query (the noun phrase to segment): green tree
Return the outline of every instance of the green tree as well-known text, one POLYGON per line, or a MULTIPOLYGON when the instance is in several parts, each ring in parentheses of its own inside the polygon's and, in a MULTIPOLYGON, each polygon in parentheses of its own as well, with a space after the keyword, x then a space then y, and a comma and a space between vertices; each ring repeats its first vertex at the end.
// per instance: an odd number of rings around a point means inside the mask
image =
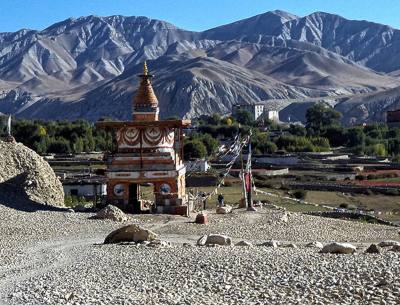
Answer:
POLYGON ((306 127, 311 134, 315 134, 319 135, 322 129, 329 127, 327 126, 338 125, 341 118, 341 113, 335 110, 327 104, 323 103, 317 103, 307 109, 306 116, 306 127))
POLYGON ((71 149, 69 141, 63 138, 57 138, 59 139, 50 140, 50 142, 48 147, 47 152, 52 153, 70 153, 71 151, 71 149))
POLYGON ((219 141, 208 134, 205 134, 200 138, 207 150, 207 155, 210 156, 215 153, 218 149, 219 145, 219 141))
POLYGON ((195 139, 187 141, 184 145, 184 159, 186 160, 204 158, 207 154, 207 150, 205 145, 198 139, 195 139))
POLYGON ((236 111, 235 117, 237 122, 243 125, 248 126, 253 126, 254 124, 254 120, 253 115, 249 112, 245 110, 240 109, 236 111))

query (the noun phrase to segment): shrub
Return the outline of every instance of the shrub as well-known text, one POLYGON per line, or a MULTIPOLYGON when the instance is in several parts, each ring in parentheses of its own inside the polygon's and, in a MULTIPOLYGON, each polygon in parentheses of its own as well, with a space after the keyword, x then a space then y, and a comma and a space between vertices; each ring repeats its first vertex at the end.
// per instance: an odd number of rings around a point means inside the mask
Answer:
POLYGON ((300 189, 301 190, 295 190, 292 194, 292 196, 296 198, 296 199, 300 199, 302 200, 306 198, 307 192, 308 191, 304 190, 300 189))
POLYGON ((349 206, 349 204, 347 203, 342 203, 338 206, 341 208, 347 209, 349 206))

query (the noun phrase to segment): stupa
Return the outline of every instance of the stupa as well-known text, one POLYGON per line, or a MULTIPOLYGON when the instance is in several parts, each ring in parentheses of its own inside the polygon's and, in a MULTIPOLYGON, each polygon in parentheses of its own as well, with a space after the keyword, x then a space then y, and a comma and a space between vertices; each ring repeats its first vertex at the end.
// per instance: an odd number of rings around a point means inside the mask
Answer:
POLYGON ((183 129, 191 124, 190 120, 159 120, 159 108, 157 98, 152 87, 152 76, 149 72, 145 61, 143 73, 139 76, 141 80, 139 88, 132 102, 132 121, 103 121, 96 124, 97 128, 111 129, 115 131, 117 143, 117 151, 113 154, 108 156, 106 173, 107 181, 107 202, 121 207, 134 213, 138 213, 146 209, 140 195, 140 185, 147 184, 153 185, 154 199, 153 212, 183 215, 187 215, 189 211, 187 196, 185 192, 185 176, 186 170, 183 160, 183 129))

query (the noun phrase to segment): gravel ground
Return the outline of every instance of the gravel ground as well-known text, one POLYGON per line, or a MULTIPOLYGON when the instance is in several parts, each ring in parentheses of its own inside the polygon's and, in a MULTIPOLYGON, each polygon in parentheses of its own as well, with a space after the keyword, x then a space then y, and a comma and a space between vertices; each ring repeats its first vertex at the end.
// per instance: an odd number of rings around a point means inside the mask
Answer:
POLYGON ((400 254, 384 250, 382 254, 377 255, 361 253, 371 242, 389 239, 400 240, 399 228, 308 216, 290 213, 287 224, 281 220, 284 212, 265 210, 260 213, 235 212, 227 215, 209 214, 210 224, 206 226, 192 224, 189 219, 180 217, 143 215, 131 217, 128 223, 138 223, 159 233, 161 239, 173 241, 172 247, 162 248, 151 248, 140 245, 101 245, 108 232, 124 224, 103 220, 88 220, 90 214, 43 211, 28 213, 0 206, 0 304, 265 304, 400 304, 400 254), (254 243, 270 239, 296 243, 299 248, 239 247, 195 247, 194 243, 203 233, 224 233, 233 237, 235 241, 245 239, 254 243), (356 255, 342 255, 320 254, 316 248, 304 248, 304 243, 311 241, 331 241, 351 241, 359 247, 356 255), (183 246, 184 241, 194 246, 183 246))

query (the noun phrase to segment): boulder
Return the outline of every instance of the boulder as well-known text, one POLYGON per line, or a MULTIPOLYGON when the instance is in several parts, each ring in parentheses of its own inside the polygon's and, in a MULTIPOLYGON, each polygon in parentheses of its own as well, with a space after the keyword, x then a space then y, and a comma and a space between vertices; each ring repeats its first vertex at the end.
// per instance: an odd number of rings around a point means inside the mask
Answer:
POLYGON ((338 243, 334 242, 326 245, 321 249, 320 253, 324 253, 343 254, 352 254, 356 252, 356 247, 353 245, 349 243, 338 243))
POLYGON ((157 235, 153 232, 149 230, 143 228, 137 225, 127 225, 116 230, 110 233, 106 238, 104 242, 106 244, 118 243, 125 242, 136 242, 151 241, 156 239, 157 235))
POLYGON ((383 247, 387 247, 400 246, 400 242, 392 240, 387 240, 385 241, 381 241, 378 245, 378 246, 383 247))
POLYGON ((55 207, 64 207, 64 195, 63 186, 48 163, 40 156, 32 150, 20 143, 8 143, 0 141, 0 200, 3 204, 8 202, 11 204, 16 203, 26 205, 21 208, 28 207, 28 205, 33 203, 55 207))
POLYGON ((321 248, 323 248, 323 244, 321 242, 315 241, 307 244, 306 243, 306 247, 315 248, 323 249, 321 248))
POLYGON ((230 246, 232 245, 232 241, 230 237, 224 235, 218 234, 208 234, 210 235, 205 235, 200 238, 197 242, 197 245, 202 246, 207 245, 205 246, 213 245, 230 246))
POLYGON ((263 246, 276 248, 281 244, 279 242, 274 240, 269 240, 271 241, 267 241, 261 244, 259 245, 261 246, 263 246))
POLYGON ((227 214, 232 212, 232 207, 230 206, 222 206, 224 207, 219 207, 216 209, 216 213, 219 214, 227 214))
POLYGON ((375 244, 371 244, 365 251, 365 253, 372 254, 380 254, 381 252, 381 250, 379 246, 375 244))
POLYGON ((123 222, 128 220, 128 218, 124 212, 120 209, 119 208, 112 205, 108 205, 99 211, 98 211, 96 215, 91 218, 96 219, 109 219, 114 221, 123 222))
POLYGON ((240 246, 251 247, 253 246, 252 243, 242 240, 244 241, 241 241, 235 244, 235 246, 240 246))
POLYGON ((225 235, 217 234, 211 234, 207 236, 206 245, 211 244, 226 246, 228 246, 232 245, 232 241, 231 238, 225 235))

